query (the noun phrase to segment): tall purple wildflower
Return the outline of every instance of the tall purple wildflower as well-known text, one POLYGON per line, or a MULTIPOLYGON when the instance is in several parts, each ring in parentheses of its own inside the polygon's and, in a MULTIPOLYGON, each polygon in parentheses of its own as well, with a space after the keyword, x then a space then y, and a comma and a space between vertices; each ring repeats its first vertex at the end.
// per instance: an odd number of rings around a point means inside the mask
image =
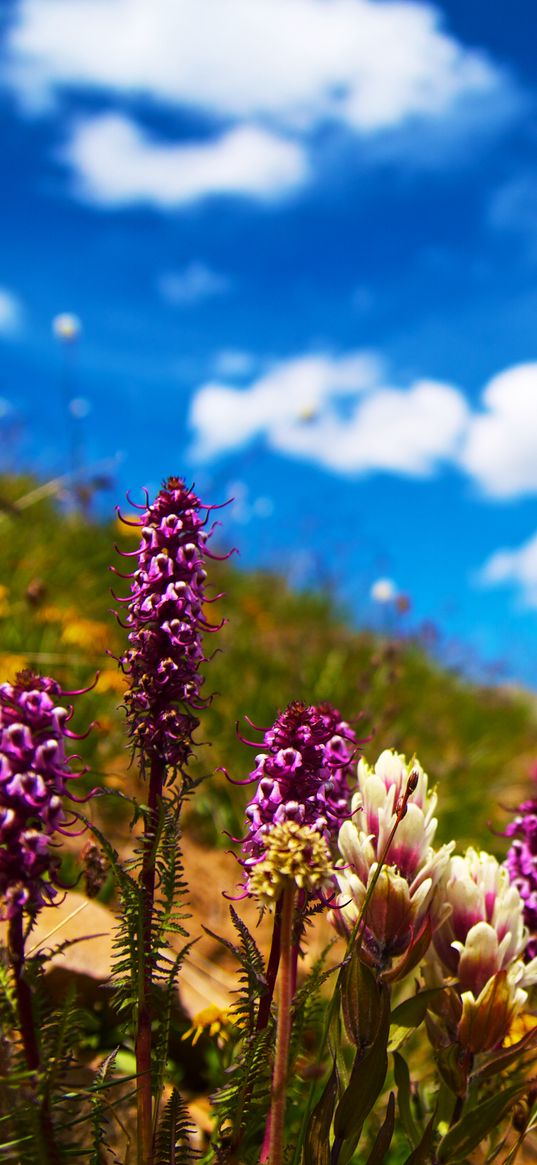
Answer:
POLYGON ((211 507, 205 507, 180 478, 170 477, 164 483, 153 504, 144 508, 140 519, 141 539, 139 549, 132 555, 139 561, 132 577, 130 596, 122 601, 128 606, 125 621, 128 631, 129 647, 119 661, 130 682, 125 700, 132 741, 144 764, 157 758, 166 766, 182 769, 192 752, 192 735, 199 722, 195 713, 207 703, 200 694, 202 683, 199 667, 204 660, 202 633, 216 629, 204 617, 207 541, 211 533, 205 529, 211 507))
POLYGON ((70 796, 66 782, 79 775, 70 770, 70 757, 65 754, 65 738, 73 735, 66 726, 73 712, 57 703, 62 690, 54 679, 37 676, 28 671, 18 675, 14 683, 0 684, 0 917, 12 919, 23 911, 33 914, 46 902, 52 901, 57 892, 52 882, 58 862, 50 845, 52 834, 65 831, 69 820, 62 803, 63 795, 70 796))
POLYGON ((258 780, 258 787, 246 810, 249 829, 242 846, 242 863, 248 879, 254 867, 264 856, 268 834, 275 826, 291 822, 314 829, 329 843, 335 843, 340 826, 349 815, 349 779, 357 747, 356 734, 329 703, 309 707, 301 702, 292 702, 264 735, 265 751, 256 756, 256 765, 246 783, 258 780))
MULTIPOLYGON (((525 961, 529 961, 537 956, 537 797, 526 800, 519 805, 516 818, 506 827, 505 836, 513 838, 505 863, 512 883, 517 887, 524 904, 524 921, 529 933, 529 939, 524 954, 525 961)), ((537 779, 537 769, 533 775, 537 779)))

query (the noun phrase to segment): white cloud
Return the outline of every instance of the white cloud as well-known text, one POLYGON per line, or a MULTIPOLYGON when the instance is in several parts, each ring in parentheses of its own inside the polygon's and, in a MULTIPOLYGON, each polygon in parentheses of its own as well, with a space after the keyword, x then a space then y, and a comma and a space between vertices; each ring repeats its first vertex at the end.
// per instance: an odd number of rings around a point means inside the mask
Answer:
POLYGON ((519 589, 523 602, 528 606, 537 607, 537 533, 520 547, 513 550, 503 549, 496 551, 486 562, 479 573, 477 581, 485 586, 512 585, 519 589))
POLYGON ((537 363, 528 363, 510 368, 493 378, 483 392, 482 401, 485 411, 474 414, 460 461, 461 466, 489 497, 506 499, 537 492, 537 363))
POLYGON ((379 358, 372 353, 352 353, 336 356, 326 353, 294 356, 253 377, 254 361, 250 354, 250 365, 215 366, 215 375, 222 378, 201 385, 193 397, 190 420, 195 437, 195 456, 207 460, 263 437, 274 451, 305 459, 338 473, 355 474, 382 471, 414 477, 429 477, 443 462, 462 472, 488 499, 507 500, 537 493, 537 362, 511 367, 492 379, 484 388, 479 407, 471 410, 462 388, 423 378, 405 388, 390 386, 379 358), (240 378, 250 374, 250 384, 240 388, 240 378))
POLYGON ((196 437, 193 455, 203 460, 229 452, 263 435, 272 449, 312 461, 334 471, 344 473, 364 473, 378 469, 417 477, 431 475, 439 460, 452 459, 468 418, 464 397, 452 386, 421 380, 406 391, 383 386, 381 363, 365 352, 336 357, 326 354, 297 357, 277 366, 243 390, 214 382, 202 386, 193 399, 190 421, 196 437))
POLYGON ((11 291, 5 287, 0 287, 0 335, 9 338, 15 337, 22 330, 24 312, 22 304, 18 297, 11 291))
POLYGON ((177 306, 185 306, 197 304, 212 298, 227 294, 231 288, 231 282, 229 277, 215 271, 200 261, 194 261, 181 270, 165 272, 159 277, 158 288, 162 297, 171 304, 177 306))
POLYGON ((74 169, 77 194, 90 201, 113 207, 138 201, 166 209, 181 206, 212 195, 242 195, 263 201, 285 196, 304 181, 307 171, 305 156, 300 146, 261 128, 245 125, 229 130, 215 139, 194 144, 174 144, 159 142, 143 134, 135 123, 123 115, 109 114, 79 122, 61 157, 74 169))
POLYGON ((89 86, 109 94, 145 96, 169 105, 192 107, 216 117, 242 121, 260 120, 287 128, 310 129, 330 119, 368 135, 415 118, 434 120, 456 109, 457 116, 467 116, 474 98, 493 97, 509 86, 504 76, 482 51, 467 48, 446 32, 436 7, 404 0, 195 0, 33 0, 20 0, 7 40, 9 76, 22 95, 53 95, 66 87, 89 86))

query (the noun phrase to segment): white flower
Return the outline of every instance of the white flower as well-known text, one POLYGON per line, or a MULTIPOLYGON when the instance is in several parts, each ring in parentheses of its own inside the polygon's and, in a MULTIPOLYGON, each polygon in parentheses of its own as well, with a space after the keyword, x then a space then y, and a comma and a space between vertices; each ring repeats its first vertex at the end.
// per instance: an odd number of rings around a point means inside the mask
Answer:
POLYGON ((459 1041, 473 1051, 482 1051, 494 1047, 505 1035, 514 1017, 523 1007, 527 999, 526 987, 537 981, 537 958, 525 965, 522 958, 528 938, 523 919, 523 902, 516 887, 511 884, 508 872, 492 855, 469 848, 464 856, 452 856, 441 883, 441 896, 452 909, 435 932, 434 945, 438 958, 446 971, 457 978, 462 1004, 462 1013, 457 1034, 459 1041))
MULTIPOLYGON (((417 759, 408 764, 402 755, 386 749, 372 770, 362 758, 358 766, 358 790, 353 798, 351 819, 344 823, 339 833, 339 848, 344 862, 336 873, 340 891, 332 920, 340 931, 348 934, 358 918, 369 887, 382 860, 383 866, 367 909, 364 936, 364 947, 369 956, 380 965, 387 966, 392 958, 405 954, 422 935, 431 918, 431 909, 437 885, 447 865, 454 843, 435 851, 432 846, 437 825, 435 816, 436 794, 428 791, 427 777, 417 759), (395 825, 395 834, 387 849, 395 825)), ((443 914, 440 910, 436 916, 437 926, 443 914)))

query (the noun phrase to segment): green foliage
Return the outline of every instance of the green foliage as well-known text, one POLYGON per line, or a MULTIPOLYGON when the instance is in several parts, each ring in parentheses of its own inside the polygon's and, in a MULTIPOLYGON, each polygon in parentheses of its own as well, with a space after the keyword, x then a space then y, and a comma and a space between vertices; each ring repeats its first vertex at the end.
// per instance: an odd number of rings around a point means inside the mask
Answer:
POLYGON ((164 1110, 157 1134, 155 1146, 155 1165, 190 1165, 196 1159, 196 1155, 192 1148, 192 1142, 193 1128, 185 1105, 176 1089, 173 1089, 164 1110))

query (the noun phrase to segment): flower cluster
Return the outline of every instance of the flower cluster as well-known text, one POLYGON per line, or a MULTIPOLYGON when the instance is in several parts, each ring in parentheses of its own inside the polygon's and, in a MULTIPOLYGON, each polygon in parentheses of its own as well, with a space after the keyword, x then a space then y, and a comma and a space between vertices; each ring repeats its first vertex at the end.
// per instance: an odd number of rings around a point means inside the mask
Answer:
POLYGON ((453 855, 442 879, 441 896, 451 910, 434 934, 433 944, 444 973, 457 977, 462 1009, 457 1036, 460 1043, 474 1051, 491 1049, 504 1038, 515 1015, 521 1010, 527 999, 526 987, 537 981, 537 959, 525 965, 522 958, 528 940, 523 918, 523 903, 516 886, 510 883, 508 871, 491 855, 469 848, 464 856, 453 855))
POLYGON ((512 882, 517 887, 524 904, 524 921, 530 933, 524 956, 527 961, 537 957, 537 798, 530 798, 520 804, 516 817, 506 828, 505 835, 513 839, 505 864, 512 882))
POLYGON ((57 863, 50 847, 51 834, 65 830, 67 818, 61 799, 67 793, 66 782, 78 775, 70 770, 63 739, 71 735, 66 727, 72 713, 57 702, 61 692, 59 685, 52 679, 24 672, 18 675, 14 683, 2 683, 0 689, 0 916, 11 918, 23 910, 33 915, 46 901, 51 901, 57 892, 50 881, 57 863))
POLYGON ((204 617, 207 541, 210 534, 205 528, 210 507, 203 507, 196 495, 186 487, 183 480, 171 477, 164 483, 153 504, 144 508, 139 520, 141 539, 139 548, 134 554, 139 563, 131 576, 131 593, 125 601, 129 646, 119 663, 131 683, 125 695, 131 738, 143 764, 157 757, 167 766, 183 768, 192 752, 192 734, 199 723, 195 713, 206 704, 199 692, 203 681, 198 668, 204 660, 202 632, 216 629, 204 617))
POLYGON ((264 735, 265 751, 256 756, 256 765, 247 782, 258 780, 256 792, 245 813, 250 827, 242 846, 242 863, 247 876, 246 891, 250 891, 249 880, 253 869, 264 857, 270 832, 277 826, 291 822, 311 828, 329 843, 333 841, 342 822, 349 815, 349 794, 348 785, 356 743, 355 733, 331 705, 308 706, 298 701, 289 705, 264 735))
POLYGON ((431 909, 437 885, 447 864, 454 843, 435 851, 432 846, 437 825, 435 816, 436 794, 428 791, 428 779, 417 759, 407 764, 405 757, 387 749, 382 753, 373 769, 361 758, 358 767, 358 789, 352 800, 352 815, 342 826, 339 835, 339 848, 344 862, 336 874, 340 891, 331 917, 337 929, 345 935, 349 936, 363 909, 367 894, 371 894, 365 914, 362 942, 364 956, 378 967, 387 968, 393 958, 404 955, 430 933, 431 909))
POLYGON ((286 886, 291 884, 308 895, 321 896, 324 891, 330 892, 332 888, 334 869, 327 841, 317 829, 307 825, 301 825, 294 821, 285 821, 272 827, 266 835, 264 855, 254 867, 249 879, 249 892, 264 906, 272 906, 280 897, 286 886))

